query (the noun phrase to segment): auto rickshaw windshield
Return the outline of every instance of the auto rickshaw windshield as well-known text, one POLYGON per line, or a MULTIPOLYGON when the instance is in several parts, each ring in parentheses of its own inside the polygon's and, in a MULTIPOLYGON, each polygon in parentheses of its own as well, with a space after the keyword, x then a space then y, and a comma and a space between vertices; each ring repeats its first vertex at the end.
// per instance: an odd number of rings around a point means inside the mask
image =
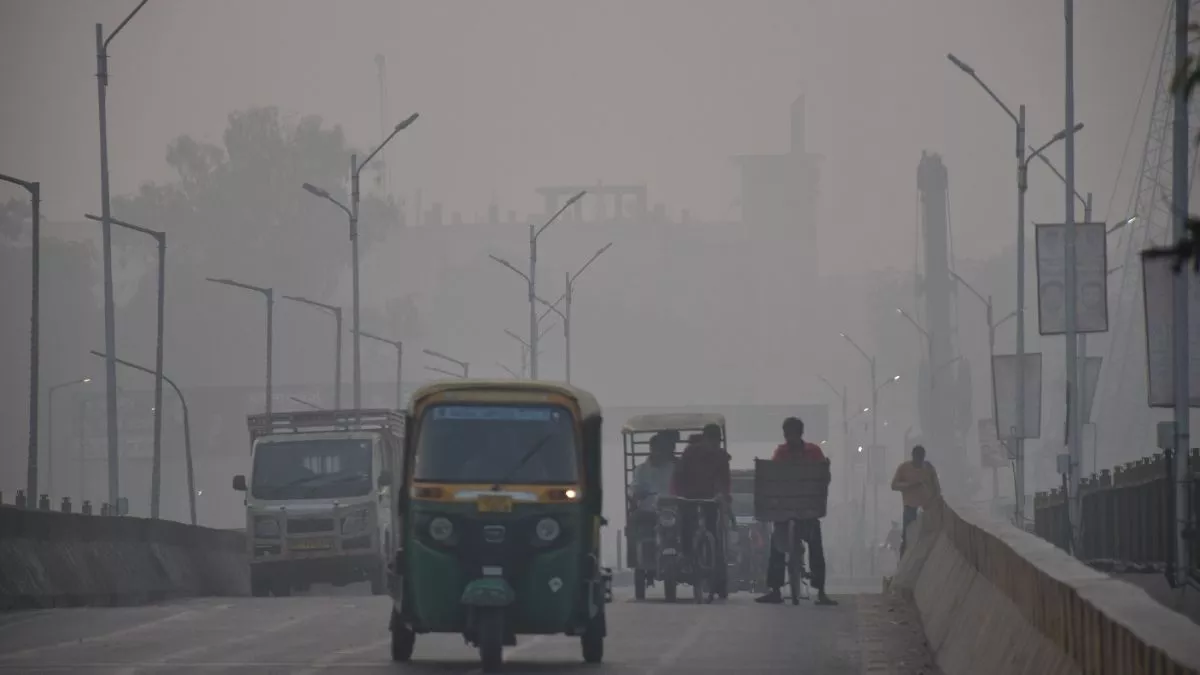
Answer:
POLYGON ((436 404, 424 411, 418 430, 413 480, 428 482, 476 484, 490 483, 529 484, 573 484, 579 481, 579 475, 574 418, 569 411, 558 405, 512 405, 436 404))

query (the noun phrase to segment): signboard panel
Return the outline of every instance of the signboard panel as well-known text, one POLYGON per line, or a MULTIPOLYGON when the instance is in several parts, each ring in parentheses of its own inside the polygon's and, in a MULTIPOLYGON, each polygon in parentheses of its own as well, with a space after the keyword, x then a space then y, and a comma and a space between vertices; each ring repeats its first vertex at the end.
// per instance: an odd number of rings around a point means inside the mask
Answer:
MULTIPOLYGON (((1102 223, 1076 223, 1076 330, 1080 333, 1106 332, 1108 328, 1106 225, 1102 223)), ((1036 238, 1039 332, 1043 335, 1057 335, 1066 333, 1066 227, 1062 224, 1037 224, 1036 238)))
POLYGON ((978 436, 980 447, 980 455, 981 465, 986 468, 1002 468, 1009 465, 1010 459, 1007 449, 1003 443, 999 440, 994 419, 984 419, 978 421, 978 436))
MULTIPOLYGON (((1168 258, 1144 259, 1142 264, 1146 338, 1148 403, 1150 407, 1174 407, 1174 373, 1178 370, 1175 366, 1173 352, 1173 318, 1174 274, 1171 268, 1172 260, 1168 258)), ((1184 271, 1190 283, 1188 288, 1189 352, 1190 361, 1188 371, 1190 397, 1190 407, 1200 407, 1200 276, 1184 271)))
MULTIPOLYGON (((1017 382, 1017 366, 1018 360, 1016 355, 994 355, 992 364, 993 372, 993 390, 996 424, 999 438, 1005 440, 1012 438, 1017 430, 1017 406, 1016 402, 1017 382)), ((1032 438, 1039 438, 1041 426, 1042 362, 1040 353, 1025 353, 1025 382, 1024 401, 1025 429, 1023 434, 1017 433, 1015 437, 1032 438)))

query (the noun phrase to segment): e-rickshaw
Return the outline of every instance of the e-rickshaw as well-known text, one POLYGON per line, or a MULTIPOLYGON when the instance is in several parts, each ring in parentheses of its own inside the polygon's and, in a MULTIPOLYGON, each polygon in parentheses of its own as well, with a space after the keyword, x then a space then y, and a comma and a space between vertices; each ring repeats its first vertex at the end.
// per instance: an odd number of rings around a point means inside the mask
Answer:
MULTIPOLYGON (((682 509, 698 508, 693 500, 683 500, 663 495, 657 496, 657 509, 653 512, 639 509, 639 501, 632 492, 634 469, 648 459, 651 437, 664 432, 678 437, 703 430, 706 425, 715 424, 721 428, 723 450, 727 450, 727 436, 724 416, 716 413, 688 413, 643 414, 630 418, 623 427, 624 471, 626 494, 626 537, 627 565, 634 570, 635 598, 641 600, 645 598, 646 589, 657 580, 662 582, 665 599, 670 603, 676 600, 678 583, 686 583, 692 585, 695 602, 704 602, 707 590, 710 601, 713 593, 724 599, 728 596, 727 569, 713 570, 683 556, 682 543, 682 509)), ((724 551, 727 545, 727 514, 720 504, 717 532, 713 532, 714 546, 724 551)))
POLYGON ((393 660, 409 661, 418 633, 459 633, 478 648, 485 673, 501 669, 503 646, 515 646, 518 635, 566 634, 580 637, 584 662, 601 662, 606 631, 605 604, 611 601, 611 571, 600 566, 602 512, 601 445, 602 411, 593 395, 568 385, 529 381, 467 379, 432 383, 413 393, 407 419, 403 471, 398 487, 398 544, 390 580, 393 605, 390 624, 393 660))

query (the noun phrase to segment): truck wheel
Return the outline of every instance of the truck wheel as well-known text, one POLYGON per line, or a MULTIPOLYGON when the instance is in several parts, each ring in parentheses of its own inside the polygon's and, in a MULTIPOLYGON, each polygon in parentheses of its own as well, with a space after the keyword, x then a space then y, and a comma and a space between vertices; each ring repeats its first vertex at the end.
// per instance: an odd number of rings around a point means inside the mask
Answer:
POLYGON ((664 579, 663 584, 664 594, 666 602, 671 603, 675 603, 677 596, 677 582, 672 578, 670 579, 664 579))
POLYGON ((415 633, 401 621, 393 609, 391 633, 391 650, 392 660, 396 662, 406 662, 410 661, 415 645, 415 633))
POLYGON ((504 622, 504 615, 503 610, 494 608, 481 608, 477 610, 476 629, 476 642, 480 657, 483 672, 488 673, 500 672, 503 664, 504 622))
POLYGON ((600 663, 603 659, 606 624, 604 611, 602 610, 590 620, 587 628, 581 638, 583 658, 586 663, 593 664, 600 663))
POLYGON ((646 576, 644 571, 640 569, 635 569, 634 574, 634 579, 635 599, 640 601, 645 599, 646 589, 646 576))

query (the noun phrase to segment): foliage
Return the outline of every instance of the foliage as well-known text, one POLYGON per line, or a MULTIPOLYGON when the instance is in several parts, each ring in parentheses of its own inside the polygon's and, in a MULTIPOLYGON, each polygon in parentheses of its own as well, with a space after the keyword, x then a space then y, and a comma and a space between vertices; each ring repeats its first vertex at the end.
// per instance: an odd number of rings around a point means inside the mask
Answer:
POLYGON ((18 240, 30 224, 32 215, 28 199, 11 198, 7 202, 0 204, 0 241, 13 241, 18 240))

